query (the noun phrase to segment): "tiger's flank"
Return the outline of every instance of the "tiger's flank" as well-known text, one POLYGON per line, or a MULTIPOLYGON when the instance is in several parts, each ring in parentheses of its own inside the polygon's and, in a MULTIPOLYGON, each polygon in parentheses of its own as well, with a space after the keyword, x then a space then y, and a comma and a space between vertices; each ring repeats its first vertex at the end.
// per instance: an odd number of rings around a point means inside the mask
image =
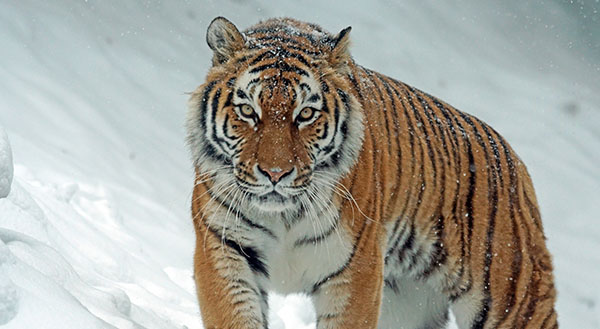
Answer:
POLYGON ((551 258, 547 248, 533 185, 525 166, 504 138, 489 125, 420 90, 354 63, 349 51, 350 27, 333 36, 318 26, 287 18, 266 20, 240 32, 233 23, 219 16, 209 25, 206 38, 214 57, 205 82, 192 93, 187 120, 188 141, 195 169, 192 215, 196 234, 194 269, 198 298, 205 329, 268 328, 268 292, 302 293, 311 297, 316 309, 317 328, 445 328, 451 309, 460 329, 501 328, 558 328, 551 258))

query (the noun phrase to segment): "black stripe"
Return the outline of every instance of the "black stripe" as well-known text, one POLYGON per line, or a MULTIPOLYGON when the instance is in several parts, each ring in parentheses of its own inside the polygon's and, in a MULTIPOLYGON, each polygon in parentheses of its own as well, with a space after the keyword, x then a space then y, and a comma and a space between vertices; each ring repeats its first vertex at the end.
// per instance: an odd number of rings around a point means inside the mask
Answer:
POLYGON ((254 222, 248 218, 238 213, 238 217, 246 224, 250 226, 255 229, 257 229, 261 231, 269 236, 275 240, 278 240, 276 235, 273 232, 267 228, 261 225, 254 222))
POLYGON ((229 88, 233 88, 237 79, 237 77, 233 77, 231 78, 227 81, 227 85, 229 88))
MULTIPOLYGON (((398 82, 392 79, 392 89, 394 93, 397 97, 403 110, 406 123, 407 127, 407 133, 409 137, 409 141, 411 153, 410 160, 411 158, 411 168, 410 172, 412 177, 414 178, 416 159, 414 139, 414 130, 412 120, 404 103, 403 97, 401 97, 400 92, 397 88, 398 88, 398 82)), ((406 197, 406 200, 401 211, 401 218, 407 218, 404 215, 409 205, 411 200, 411 196, 413 192, 413 187, 417 185, 410 183, 408 189, 407 193, 405 193, 406 197)), ((398 246, 399 240, 396 240, 393 244, 394 249, 398 246)), ((423 153, 422 146, 420 148, 421 154, 423 153)), ((412 221, 413 219, 411 217, 407 217, 412 221)))
POLYGON ((327 98, 326 99, 325 94, 323 94, 322 97, 323 100, 321 109, 320 110, 320 111, 325 113, 330 114, 330 109, 328 105, 327 98))
MULTIPOLYGON (((441 183, 440 192, 440 201, 434 215, 438 216, 438 221, 434 227, 434 234, 438 240, 434 244, 434 250, 430 255, 430 261, 426 268, 418 275, 423 278, 426 278, 437 269, 445 265, 448 259, 448 253, 444 243, 446 221, 449 217, 442 214, 446 199, 446 185, 448 182, 453 185, 454 182, 449 177, 446 172, 451 167, 450 160, 450 155, 446 138, 447 131, 443 127, 440 119, 429 105, 429 103, 426 103, 425 108, 426 114, 430 121, 432 120, 436 122, 435 126, 432 124, 432 128, 435 134, 435 128, 437 127, 442 140, 442 147, 446 156, 446 161, 443 160, 442 152, 438 150, 440 159, 439 163, 441 168, 441 173, 440 177, 441 183)), ((427 99, 431 101, 431 97, 427 99)))
MULTIPOLYGON (((296 50, 307 55, 316 56, 322 56, 322 52, 320 51, 313 51, 299 45, 286 44, 285 47, 287 49, 291 49, 296 50)), ((252 44, 247 48, 252 50, 255 49, 263 49, 271 47, 276 49, 280 47, 282 45, 274 42, 269 42, 265 43, 257 44, 252 44)))
POLYGON ((305 101, 308 102, 312 102, 314 103, 321 99, 321 96, 318 94, 313 94, 305 101))
MULTIPOLYGON (((519 229, 520 225, 516 219, 514 194, 510 192, 510 187, 516 186, 516 175, 514 165, 514 163, 507 145, 499 134, 490 128, 496 135, 496 138, 504 150, 504 157, 507 164, 506 168, 509 173, 508 199, 509 205, 509 216, 511 220, 512 228, 512 235, 513 239, 511 248, 514 253, 511 266, 512 270, 512 274, 511 275, 513 279, 508 290, 507 303, 514 307, 517 294, 518 283, 522 268, 521 237, 519 233, 519 229)), ((515 322, 519 317, 520 312, 522 305, 521 304, 516 312, 515 322)), ((506 188, 503 190, 506 192, 506 188)))
MULTIPOLYGON (((449 161, 449 154, 447 146, 445 133, 441 126, 441 121, 435 114, 424 97, 422 97, 421 94, 429 98, 429 96, 416 89, 411 87, 411 91, 414 92, 422 106, 424 113, 428 120, 430 129, 433 133, 436 140, 441 140, 442 144, 442 148, 445 152, 447 161, 444 161, 444 157, 438 147, 434 148, 434 156, 440 160, 435 162, 435 164, 439 164, 441 172, 439 176, 441 185, 439 189, 436 189, 441 196, 439 200, 435 215, 440 215, 444 202, 445 192, 446 166, 449 161)), ((438 171, 438 168, 434 166, 434 171, 438 171)))
POLYGON ((537 205, 531 200, 530 196, 526 193, 524 193, 525 203, 526 201, 526 206, 528 207, 530 215, 534 223, 539 231, 543 232, 543 230, 541 222, 541 216, 538 209, 537 205))
MULTIPOLYGON (((233 292, 231 296, 237 296, 249 293, 256 295, 260 294, 259 293, 247 280, 240 278, 233 278, 235 279, 230 279, 230 284, 231 284, 230 288, 237 289, 245 289, 246 291, 242 290, 242 291, 233 292)), ((232 260, 236 261, 237 260, 230 257, 224 256, 226 257, 231 260, 232 260)), ((221 247, 216 247, 219 248, 221 247)))
MULTIPOLYGON (((393 136, 390 136, 390 140, 395 140, 397 145, 397 161, 395 162, 397 166, 396 179, 394 183, 394 187, 392 190, 392 195, 395 196, 399 195, 400 188, 402 185, 402 165, 403 161, 402 154, 402 149, 399 138, 400 138, 399 116, 397 112, 396 106, 396 102, 393 94, 388 83, 381 75, 377 75, 383 84, 391 102, 391 106, 393 114, 394 134, 393 136)), ((391 207, 396 202, 390 202, 389 206, 391 207)))
POLYGON ((398 284, 394 278, 389 278, 389 277, 384 279, 384 284, 389 288, 396 294, 400 293, 399 287, 398 284))
POLYGON ((237 136, 231 135, 229 133, 228 122, 229 124, 229 114, 226 114, 222 125, 222 129, 225 137, 226 137, 234 141, 239 139, 241 137, 237 136))
POLYGON ((245 92, 240 89, 237 89, 236 92, 236 94, 239 98, 244 99, 249 99, 249 98, 246 94, 245 92))
POLYGON ((272 52, 271 50, 267 50, 260 53, 255 57, 253 59, 248 65, 250 67, 255 65, 261 61, 266 57, 270 55, 272 52))
MULTIPOLYGON (((335 98, 334 113, 334 124, 333 128, 334 132, 330 142, 326 146, 322 148, 320 153, 323 153, 323 157, 326 158, 331 155, 334 151, 336 138, 335 137, 339 130, 340 111, 338 98, 335 98)), ((349 108, 347 102, 347 98, 342 98, 342 95, 346 96, 342 91, 338 89, 338 94, 342 100, 347 110, 349 108)))
POLYGON ((385 100, 381 91, 375 80, 374 74, 370 70, 366 70, 367 75, 372 83, 373 87, 371 91, 375 90, 377 97, 379 100, 377 108, 379 111, 375 112, 379 114, 383 114, 383 121, 385 126, 386 134, 388 142, 387 143, 388 155, 391 156, 392 152, 392 145, 393 141, 391 131, 390 133, 389 121, 387 115, 388 112, 385 100))
POLYGON ((389 261, 390 256, 395 252, 395 248, 396 248, 400 241, 399 240, 400 238, 404 233, 408 225, 405 224, 403 220, 400 217, 395 220, 394 228, 393 226, 392 232, 389 236, 388 246, 389 244, 392 247, 388 247, 386 255, 384 259, 384 263, 387 265, 389 261), (406 225, 402 225, 402 229, 400 231, 400 224, 401 224, 403 223, 406 225), (392 241, 394 241, 393 245, 392 241))
MULTIPOLYGON (((472 237, 473 217, 473 199, 476 186, 476 171, 471 172, 470 168, 474 168, 474 163, 473 150, 468 135, 456 116, 452 111, 448 110, 448 115, 452 118, 462 137, 463 142, 467 145, 467 149, 468 165, 467 170, 470 172, 469 177, 467 196, 463 207, 457 207, 455 215, 459 220, 462 228, 465 222, 463 214, 466 212, 468 214, 468 218, 466 222, 467 226, 467 238, 464 237, 464 230, 461 236, 462 255, 461 260, 461 278, 466 271, 468 276, 466 288, 458 287, 458 291, 451 296, 451 301, 455 300, 471 289, 472 285, 472 270, 470 264, 470 260, 471 256, 470 249, 468 255, 466 252, 472 237), (465 269, 465 264, 467 265, 465 269)), ((439 102, 435 105, 444 108, 439 102)))
POLYGON ((549 325, 548 322, 556 313, 555 313, 554 309, 551 309, 549 313, 547 315, 542 322, 542 326, 541 324, 540 328, 548 328, 549 325))
POLYGON ((398 250, 399 252, 398 246, 402 245, 403 247, 406 242, 410 234, 414 227, 414 223, 410 222, 404 221, 402 228, 398 233, 396 238, 395 243, 389 250, 390 256, 393 256, 398 250))
MULTIPOLYGON (((459 229, 461 250, 460 264, 460 268, 457 274, 457 278, 453 283, 451 290, 453 292, 449 300, 453 301, 460 297, 463 294, 470 290, 472 281, 468 280, 466 289, 463 289, 462 279, 465 272, 466 250, 466 242, 464 228, 462 217, 462 211, 459 207, 458 201, 461 190, 460 178, 462 175, 462 159, 461 154, 467 153, 462 151, 457 135, 457 131, 453 122, 458 118, 437 99, 432 97, 433 103, 442 114, 446 120, 447 129, 444 129, 451 135, 452 155, 454 159, 455 167, 455 172, 457 183, 455 195, 452 207, 452 212, 456 227, 459 229)), ((456 121, 456 127, 460 124, 456 121)))
POLYGON ((329 320, 334 319, 341 315, 340 313, 329 313, 325 314, 319 314, 317 317, 317 325, 320 321, 325 320, 329 320))
POLYGON ((310 86, 306 83, 302 82, 303 83, 299 83, 299 87, 302 92, 305 88, 306 89, 308 94, 309 92, 310 94, 311 90, 310 86))
POLYGON ((211 108, 211 117, 213 124, 213 130, 212 135, 214 141, 214 137, 216 137, 216 115, 219 108, 219 104, 221 95, 222 88, 218 88, 215 93, 212 99, 211 108))
MULTIPOLYGON (((498 196, 496 187, 495 178, 490 170, 490 158, 489 153, 480 133, 476 126, 469 116, 461 112, 458 112, 462 119, 471 127, 476 139, 480 146, 485 156, 485 164, 487 164, 488 196, 488 227, 486 237, 486 252, 484 256, 483 281, 484 297, 481 309, 472 328, 483 328, 487 321, 489 316, 489 312, 492 307, 491 284, 490 280, 492 259, 492 249, 496 215, 497 211, 497 200, 498 196)), ((473 218, 472 214, 470 217, 473 218)))
MULTIPOLYGON (((497 208, 498 200, 498 189, 497 178, 500 182, 501 186, 503 188, 501 166, 501 157, 496 140, 501 138, 492 136, 490 129, 480 120, 476 119, 479 122, 487 136, 489 142, 492 147, 493 157, 496 161, 493 173, 494 183, 494 189, 495 195, 492 201, 494 208, 497 208)), ((513 279, 510 283, 510 287, 507 292, 505 309, 513 309, 516 293, 516 287, 518 279, 517 277, 513 277, 513 279)), ((509 312, 504 312, 500 320, 500 324, 509 316, 509 312)), ((518 232, 514 226, 513 231, 516 236, 518 232)), ((515 237, 513 237, 513 243, 519 243, 515 241, 515 237)), ((513 268, 513 275, 515 275, 515 269, 513 268)), ((515 265, 514 263, 515 259, 513 259, 513 266, 515 265)), ((508 157, 507 159, 507 165, 509 162, 508 157)), ((519 259, 519 267, 521 265, 519 259)), ((514 214, 510 215, 514 217, 514 214)), ((512 248, 516 248, 516 245, 512 248)), ((520 255, 518 257, 520 260, 520 255)))
MULTIPOLYGON (((425 179, 424 165, 425 159, 423 145, 420 141, 419 145, 420 157, 417 159, 413 157, 413 177, 416 178, 421 177, 420 184, 414 184, 418 190, 418 194, 416 200, 416 205, 414 205, 412 210, 408 217, 411 221, 411 226, 414 230, 414 222, 415 220, 421 205, 422 205, 422 199, 424 191, 427 185, 425 179), (420 163, 419 174, 415 176, 414 173, 414 168, 416 163, 420 163)), ((409 101, 409 105, 413 108, 413 112, 415 115, 415 120, 421 121, 418 117, 418 113, 414 106, 410 100, 410 95, 402 99, 402 105, 406 115, 407 119, 407 124, 411 125, 410 131, 413 132, 416 130, 412 126, 412 122, 408 113, 408 110, 404 103, 404 99, 407 99, 409 101)), ((407 200, 407 206, 410 199, 409 197, 407 200)), ((427 142, 428 148, 430 148, 428 140, 427 142)), ((412 195, 412 187, 410 193, 412 195)), ((401 262, 403 257, 400 257, 401 262)), ((407 210, 405 208, 403 211, 407 210)))
POLYGON ((244 246, 225 237, 219 234, 219 232, 210 227, 211 226, 206 225, 207 229, 226 245, 237 252, 237 253, 245 258, 251 270, 255 272, 263 275, 268 278, 269 274, 265 264, 263 261, 264 256, 257 249, 248 246, 244 246))
POLYGON ((266 51, 258 56, 248 65, 251 66, 255 65, 261 61, 264 60, 275 58, 281 59, 286 58, 292 58, 297 60, 306 66, 312 66, 307 59, 302 53, 293 52, 286 49, 280 48, 275 51, 271 50, 266 51))
POLYGON ((402 264, 406 253, 408 252, 406 251, 412 251, 412 250, 414 246, 415 238, 415 234, 416 228, 415 230, 414 220, 412 220, 410 225, 410 229, 409 234, 407 238, 402 246, 398 251, 398 260, 400 264, 402 264))
POLYGON ((487 125, 480 120, 475 118, 481 126, 487 136, 490 145, 494 154, 493 158, 495 161, 495 167, 496 175, 499 180, 500 184, 500 188, 504 188, 503 180, 503 176, 501 172, 502 167, 501 166, 501 157, 496 139, 492 135, 490 130, 487 125))
POLYGON ((445 248, 441 245, 441 241, 436 241, 434 244, 434 248, 433 252, 429 256, 429 262, 421 272, 416 275, 417 279, 424 280, 428 278, 433 272, 434 274, 435 269, 439 268, 444 265, 447 260, 448 254, 445 248))
MULTIPOLYGON (((212 101, 212 112, 213 128, 211 138, 223 149, 222 151, 227 154, 226 149, 222 146, 225 145, 227 149, 233 150, 233 145, 228 141, 222 138, 218 137, 217 133, 216 114, 219 109, 219 105, 221 94, 221 87, 216 92, 214 97, 212 101)), ((234 93, 228 93, 226 98, 225 105, 230 104, 234 93)))
MULTIPOLYGON (((305 39, 311 43, 315 44, 323 41, 315 39, 314 35, 307 33, 305 33, 290 26, 281 24, 282 25, 277 25, 255 28, 257 29, 247 30, 245 33, 246 35, 263 34, 266 36, 252 38, 254 39, 263 40, 268 40, 270 39, 278 41, 282 36, 286 34, 290 36, 298 37, 299 40, 305 39)), ((299 43, 293 39, 286 38, 286 40, 292 40, 297 43, 299 43)))
POLYGON ((337 228, 339 224, 339 220, 340 216, 337 216, 335 222, 329 227, 327 231, 317 236, 309 237, 304 237, 299 239, 294 242, 294 248, 296 248, 312 244, 315 245, 318 243, 323 241, 336 231, 337 228))
MULTIPOLYGON (((311 177, 312 177, 312 171, 309 171, 303 174, 298 175, 294 180, 295 181, 299 181, 306 178, 311 177)), ((299 188, 299 186, 294 186, 294 188, 299 188)))
POLYGON ((252 55, 246 55, 244 56, 243 56, 236 60, 236 64, 240 64, 248 60, 248 59, 252 57, 252 55))
MULTIPOLYGON (((252 85, 258 83, 260 80, 260 78, 254 78, 250 80, 246 86, 246 90, 249 90, 252 85)), ((252 93, 251 95, 250 93, 251 98, 253 97, 252 93)))
MULTIPOLYGON (((450 143, 452 147, 451 153, 453 157, 455 162, 455 167, 457 179, 459 176, 460 178, 461 158, 458 153, 458 149, 460 146, 456 135, 456 131, 453 123, 449 113, 438 99, 432 98, 432 102, 436 107, 442 114, 446 120, 447 128, 442 130, 451 136, 450 143)), ((447 154, 450 156, 450 153, 447 154)))
POLYGON ((262 313, 263 327, 264 329, 268 329, 269 328, 268 315, 268 292, 261 288, 259 290, 262 303, 261 312, 262 313))
MULTIPOLYGON (((439 161, 432 161, 434 173, 438 171, 437 164, 439 164, 440 175, 436 176, 440 178, 440 187, 436 189, 435 187, 432 189, 436 190, 440 197, 436 199, 438 203, 433 216, 438 216, 437 222, 433 228, 437 241, 433 244, 434 250, 429 256, 429 262, 421 273, 417 274, 418 277, 424 275, 425 277, 431 274, 434 269, 442 265, 447 259, 446 251, 443 247, 444 223, 445 218, 441 215, 445 200, 445 192, 446 186, 445 182, 446 176, 446 167, 447 163, 443 159, 442 153, 437 147, 433 149, 433 160, 439 157, 439 161)), ((408 88, 415 94, 422 107, 424 113, 428 120, 430 130, 433 132, 436 140, 441 140, 443 149, 448 160, 449 154, 446 141, 446 137, 441 125, 441 120, 435 114, 424 97, 430 98, 426 93, 423 98, 421 95, 422 92, 412 87, 408 88)), ((434 186, 438 185, 435 173, 434 175, 434 186)))
MULTIPOLYGON (((476 186, 476 171, 474 157, 471 143, 467 134, 465 130, 462 125, 458 121, 455 117, 455 122, 457 126, 462 134, 463 140, 467 145, 468 166, 467 170, 469 171, 469 182, 467 195, 465 203, 465 213, 464 213, 467 217, 467 238, 464 242, 465 246, 468 246, 472 240, 473 228, 473 202, 476 186)), ((463 217, 463 212, 458 214, 459 218, 463 217)), ((469 265, 469 277, 471 277, 471 273, 470 264, 469 265)), ((468 260, 469 262, 471 253, 469 249, 468 260)))
MULTIPOLYGON (((208 112, 208 105, 210 97, 210 94, 218 81, 214 81, 209 84, 206 88, 203 96, 201 108, 200 122, 202 126, 204 132, 210 132, 206 115, 208 112)), ((216 161, 221 162, 225 164, 231 164, 231 160, 215 149, 214 145, 204 138, 202 138, 203 143, 202 143, 204 154, 208 157, 212 158, 216 161)), ((218 107, 218 102, 220 97, 220 93, 221 89, 219 88, 215 94, 212 99, 212 105, 211 103, 213 118, 214 118, 216 111, 218 107)), ((212 125, 215 127, 217 125, 212 125)))
POLYGON ((273 69, 271 68, 277 69, 283 72, 294 72, 297 74, 308 77, 309 75, 307 71, 297 66, 288 64, 284 61, 277 61, 275 62, 261 65, 256 67, 249 71, 250 74, 258 73, 268 69, 273 69))
MULTIPOLYGON (((374 183, 370 192, 373 197, 373 199, 370 204, 373 208, 380 207, 379 215, 377 217, 377 212, 378 211, 374 210, 369 213, 376 215, 376 218, 381 218, 385 215, 383 213, 385 204, 380 200, 383 198, 382 193, 378 188, 384 185, 380 176, 375 173, 382 171, 381 164, 381 157, 378 153, 379 147, 378 149, 377 140, 375 137, 375 127, 369 123, 370 121, 367 115, 367 121, 365 125, 365 129, 369 132, 371 139, 372 147, 371 151, 372 155, 372 165, 373 165, 371 170, 375 170, 377 172, 371 172, 372 177, 374 176, 374 183)), ((345 93, 343 93, 342 98, 345 104, 347 104, 345 97, 345 93)), ((365 74, 366 72, 368 78, 368 70, 365 70, 365 74)), ((338 89, 338 93, 340 93, 340 89, 338 89)), ((349 28, 344 31, 349 31, 349 28)), ((374 119, 373 122, 377 122, 374 119)))
POLYGON ((292 44, 301 45, 302 43, 298 40, 281 36, 282 35, 267 35, 260 37, 254 38, 254 40, 261 41, 268 41, 272 42, 274 41, 278 43, 288 44, 292 44))
POLYGON ((201 100, 199 112, 200 116, 199 118, 200 120, 199 124, 205 131, 206 129, 206 115, 208 106, 208 102, 209 96, 217 82, 218 81, 211 81, 204 89, 203 96, 201 100))
MULTIPOLYGON (((330 280, 341 274, 349 266, 352 261, 357 250, 360 238, 366 228, 368 223, 368 219, 365 219, 359 231, 353 244, 353 249, 350 255, 344 264, 337 270, 331 273, 320 280, 314 284, 310 292, 312 294, 316 293, 320 288, 324 284, 330 280)), ((347 190, 352 194, 353 189, 355 186, 357 171, 355 171, 353 176, 351 180, 351 186, 347 187, 347 190)), ((340 209, 343 209, 343 205, 344 204, 340 205, 340 209)), ((346 203, 351 201, 345 200, 346 203)), ((353 205, 349 205, 352 207, 353 205)))
MULTIPOLYGON (((243 215, 238 209, 230 204, 228 200, 221 199, 218 195, 214 195, 209 189, 208 192, 212 199, 216 200, 220 204, 226 208, 232 210, 244 223, 253 228, 261 231, 267 235, 277 241, 277 236, 273 232, 267 228, 261 225, 254 222, 248 218, 243 215)), ((248 184, 252 185, 252 184, 245 182, 248 184)))
MULTIPOLYGON (((327 121, 325 121, 322 128, 319 128, 319 130, 322 130, 322 134, 318 136, 318 140, 324 140, 328 137, 329 133, 329 122, 327 121)), ((318 134, 318 129, 317 132, 318 134)))
MULTIPOLYGON (((430 142, 430 138, 425 127, 425 124, 417 108, 413 102, 412 91, 407 93, 407 98, 408 102, 414 113, 415 118, 417 122, 417 127, 420 127, 423 134, 423 138, 421 138, 421 142, 424 139, 427 148, 427 152, 432 166, 433 176, 433 183, 432 189, 435 190, 437 186, 437 181, 436 162, 433 149, 430 142)), ((423 175, 423 185, 422 192, 425 186, 426 186, 425 175, 423 175)), ((402 85, 410 90, 409 86, 402 84, 402 85)), ((421 194, 418 200, 421 200, 422 194, 421 194)), ((422 172, 424 173, 424 167, 422 167, 422 172)), ((424 158, 422 158, 422 159, 424 163, 424 158)), ((422 166, 425 164, 422 162, 422 166)), ((421 204, 419 202, 419 207, 421 204)))
POLYGON ((424 250, 423 252, 423 250, 422 245, 418 245, 416 251, 411 255, 410 260, 408 267, 408 271, 411 271, 416 265, 418 261, 422 258, 424 250))
MULTIPOLYGON (((515 255, 513 259, 513 279, 511 289, 516 294, 531 298, 532 294, 531 289, 532 282, 530 277, 522 278, 527 281, 525 288, 525 292, 520 293, 517 290, 521 272, 523 269, 522 263, 523 254, 521 251, 523 243, 527 247, 531 246, 528 234, 524 234, 526 241, 522 241, 519 229, 522 227, 523 221, 518 221, 516 217, 518 213, 522 218, 519 199, 516 188, 518 184, 515 163, 507 144, 501 136, 494 131, 500 144, 503 148, 509 174, 509 188, 507 192, 509 196, 509 203, 510 215, 513 226, 514 242, 515 244, 513 248, 515 255)), ((516 312, 515 323, 522 317, 521 310, 527 298, 522 298, 518 300, 519 306, 516 312)), ((529 253, 529 258, 530 264, 536 264, 536 262, 529 253)))
MULTIPOLYGON (((365 100, 364 99, 361 87, 358 81, 353 73, 349 73, 348 76, 356 93, 361 101, 365 100)), ((357 72, 355 73, 359 73, 361 72, 357 72)))

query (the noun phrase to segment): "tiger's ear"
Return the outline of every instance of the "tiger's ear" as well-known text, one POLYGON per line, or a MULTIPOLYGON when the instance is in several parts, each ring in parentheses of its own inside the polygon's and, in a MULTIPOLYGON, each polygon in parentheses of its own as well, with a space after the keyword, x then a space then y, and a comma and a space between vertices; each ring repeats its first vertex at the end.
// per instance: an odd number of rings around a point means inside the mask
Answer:
POLYGON ((351 31, 351 27, 347 27, 340 32, 335 38, 333 44, 332 50, 329 56, 329 62, 336 71, 343 72, 348 68, 348 64, 351 60, 351 56, 349 51, 350 41, 349 32, 351 31))
POLYGON ((214 52, 213 65, 221 64, 232 58, 236 51, 241 50, 244 46, 245 42, 245 38, 239 31, 236 26, 224 17, 216 17, 210 24, 207 30, 206 39, 209 46, 214 52))

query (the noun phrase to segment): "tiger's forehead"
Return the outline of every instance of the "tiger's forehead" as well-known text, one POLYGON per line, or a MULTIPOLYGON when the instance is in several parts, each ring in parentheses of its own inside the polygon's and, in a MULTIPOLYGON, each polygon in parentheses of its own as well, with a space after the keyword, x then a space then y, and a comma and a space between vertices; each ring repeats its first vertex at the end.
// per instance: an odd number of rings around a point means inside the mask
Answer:
POLYGON ((233 103, 237 105, 242 104, 248 104, 254 107, 260 117, 264 111, 273 111, 285 113, 301 107, 312 106, 310 107, 321 108, 321 93, 320 84, 314 77, 313 73, 307 70, 305 75, 291 74, 288 72, 279 70, 275 67, 262 70, 256 70, 256 67, 250 67, 238 77, 234 85, 233 96, 233 103))

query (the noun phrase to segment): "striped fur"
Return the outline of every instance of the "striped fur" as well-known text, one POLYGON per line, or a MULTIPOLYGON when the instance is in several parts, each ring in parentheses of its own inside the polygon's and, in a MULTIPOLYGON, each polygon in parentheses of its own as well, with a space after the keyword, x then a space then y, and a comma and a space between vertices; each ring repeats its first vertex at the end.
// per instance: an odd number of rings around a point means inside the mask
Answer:
POLYGON ((319 328, 444 328, 451 308, 461 328, 557 328, 551 258, 546 246, 533 185, 524 165, 506 141, 489 125, 413 87, 357 65, 349 55, 349 28, 333 36, 315 25, 288 19, 270 19, 241 32, 225 18, 216 18, 209 27, 206 40, 214 52, 213 65, 204 83, 191 95, 187 124, 188 138, 196 171, 192 208, 197 240, 194 264, 198 297, 205 328, 268 328, 267 292, 305 293, 314 300, 319 328))

